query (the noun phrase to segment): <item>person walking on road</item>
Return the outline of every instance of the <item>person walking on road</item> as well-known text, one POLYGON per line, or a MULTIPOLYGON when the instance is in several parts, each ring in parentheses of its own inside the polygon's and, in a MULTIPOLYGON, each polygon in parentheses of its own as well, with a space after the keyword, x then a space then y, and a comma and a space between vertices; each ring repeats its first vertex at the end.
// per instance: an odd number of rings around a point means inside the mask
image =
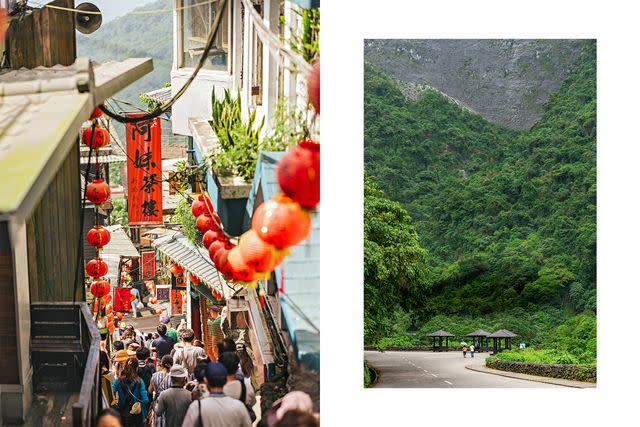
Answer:
POLYGON ((167 330, 166 335, 170 337, 174 340, 175 344, 179 342, 178 337, 177 330, 173 328, 171 320, 169 316, 163 316, 161 320, 161 323, 165 324, 167 328, 167 330))
MULTIPOLYGON (((154 408, 156 417, 163 418, 164 424, 161 426, 172 427, 177 427, 181 426, 188 408, 192 401, 191 392, 184 388, 187 381, 188 373, 186 369, 180 365, 175 364, 170 368, 171 387, 160 394, 154 408)), ((155 423, 153 427, 159 427, 155 423)))
POLYGON ((472 344, 469 349, 470 350, 470 354, 471 358, 474 358, 475 348, 473 344, 472 344))
POLYGON ((467 348, 466 346, 463 346, 462 351, 464 359, 465 357, 466 359, 467 348))
POLYGON ((205 360, 207 357, 206 352, 200 347, 194 346, 193 343, 195 336, 194 331, 188 327, 180 330, 179 338, 180 344, 175 351, 173 356, 174 364, 179 364, 183 366, 187 369, 190 378, 192 378, 194 370, 199 360, 205 360))
POLYGON ((183 422, 182 427, 251 427, 251 421, 248 413, 244 405, 239 400, 224 395, 223 388, 227 381, 227 369, 219 362, 213 362, 208 364, 206 373, 206 377, 209 391, 209 396, 192 402, 188 409, 183 422))
POLYGON ((131 291, 131 310, 133 314, 134 317, 142 317, 142 313, 138 312, 138 306, 141 302, 141 297, 140 293, 138 289, 132 286, 131 291))
POLYGON ((124 426, 129 427, 144 427, 147 414, 147 405, 149 401, 144 382, 137 374, 138 362, 136 358, 132 358, 127 360, 126 364, 122 372, 114 382, 113 387, 114 393, 117 393, 118 399, 117 408, 122 418, 124 426))
POLYGON ((168 329, 166 325, 162 323, 158 325, 157 330, 159 337, 152 341, 151 347, 155 349, 156 353, 156 359, 162 359, 166 355, 170 354, 176 343, 172 338, 168 336, 168 329))
POLYGON ((229 396, 239 400, 246 406, 248 413, 252 421, 256 421, 256 415, 252 408, 256 402, 255 393, 251 383, 250 379, 242 377, 242 374, 237 374, 240 361, 239 358, 235 352, 223 352, 218 359, 219 362, 224 365, 227 370, 227 382, 224 386, 223 391, 226 396, 229 396))

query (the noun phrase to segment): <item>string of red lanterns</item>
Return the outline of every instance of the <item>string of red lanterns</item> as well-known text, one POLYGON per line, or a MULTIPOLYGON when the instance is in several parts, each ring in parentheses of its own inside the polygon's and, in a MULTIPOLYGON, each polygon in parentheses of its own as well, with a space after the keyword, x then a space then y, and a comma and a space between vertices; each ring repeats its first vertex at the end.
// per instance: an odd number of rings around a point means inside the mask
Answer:
MULTIPOLYGON (((112 297, 110 293, 111 287, 108 281, 101 279, 108 273, 108 266, 100 257, 100 251, 110 240, 110 232, 102 226, 98 224, 88 231, 86 238, 88 243, 96 249, 96 257, 89 261, 85 268, 87 275, 94 279, 89 288, 94 298, 94 311, 97 321, 103 310, 106 317, 105 325, 111 335, 115 331, 114 316, 122 321, 123 313, 115 313, 111 304, 112 297)), ((89 119, 93 124, 89 127, 85 128, 82 133, 82 142, 92 150, 97 150, 109 144, 110 136, 108 130, 98 124, 98 120, 104 113, 97 107, 91 114, 89 119)), ((96 152, 96 171, 97 177, 90 183, 86 183, 85 197, 94 204, 96 209, 110 198, 110 186, 99 177, 99 165, 98 156, 96 152)))
MULTIPOLYGON (((208 249, 210 257, 218 270, 225 278, 247 286, 256 287, 256 280, 268 278, 269 274, 283 261, 290 252, 290 248, 304 241, 311 231, 311 211, 316 208, 320 201, 320 143, 305 139, 283 157, 277 166, 277 180, 282 193, 261 204, 254 212, 251 229, 239 237, 238 245, 233 244, 225 234, 222 225, 210 199, 206 196, 200 195, 192 204, 192 213, 196 219, 196 227, 203 235, 202 243, 208 249)), ((309 101, 319 116, 320 110, 320 64, 318 60, 314 65, 307 87, 309 101)), ((264 297, 262 293, 261 305, 264 297)))

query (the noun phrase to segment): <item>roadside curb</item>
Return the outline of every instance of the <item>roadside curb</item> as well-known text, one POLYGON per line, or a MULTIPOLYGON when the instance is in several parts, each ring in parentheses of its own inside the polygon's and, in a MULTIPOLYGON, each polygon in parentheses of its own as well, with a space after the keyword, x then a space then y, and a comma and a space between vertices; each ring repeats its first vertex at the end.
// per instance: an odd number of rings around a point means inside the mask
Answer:
POLYGON ((510 372, 491 369, 481 365, 468 365, 464 368, 474 371, 489 374, 530 381, 552 384, 567 387, 586 389, 587 388, 596 388, 598 383, 591 383, 553 378, 549 378, 510 372))

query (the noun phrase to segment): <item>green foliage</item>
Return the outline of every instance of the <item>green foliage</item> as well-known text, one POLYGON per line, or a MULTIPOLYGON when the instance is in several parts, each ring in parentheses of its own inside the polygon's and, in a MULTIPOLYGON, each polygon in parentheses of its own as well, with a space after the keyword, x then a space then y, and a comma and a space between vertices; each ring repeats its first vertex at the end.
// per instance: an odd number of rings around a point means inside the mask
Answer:
POLYGON ((407 212, 397 203, 386 199, 381 191, 376 189, 373 183, 365 177, 364 212, 364 241, 365 263, 364 267, 365 305, 365 343, 376 343, 391 332, 394 324, 391 314, 394 307, 401 304, 406 310, 412 307, 413 296, 428 286, 426 279, 428 275, 427 264, 428 252, 419 246, 417 233, 407 212))
POLYGON ((175 167, 171 182, 173 186, 177 188, 180 192, 184 192, 197 182, 205 182, 206 178, 206 165, 204 164, 196 165, 192 164, 185 160, 175 162, 175 167))
POLYGON ((172 222, 177 223, 181 225, 181 231, 189 241, 195 245, 197 245, 196 238, 196 234, 197 230, 195 226, 195 219, 191 211, 191 206, 185 199, 181 199, 178 204, 177 208, 176 208, 171 220, 172 222))
POLYGON ((113 206, 113 209, 110 214, 110 219, 113 224, 118 224, 122 226, 126 231, 128 228, 128 218, 127 203, 126 199, 122 198, 115 198, 111 197, 111 202, 113 206))
MULTIPOLYGON (((320 57, 319 44, 320 20, 320 8, 314 8, 309 9, 303 8, 294 8, 293 10, 301 17, 301 23, 298 29, 290 27, 291 35, 290 42, 290 46, 293 51, 301 55, 309 64, 320 57)), ((282 26, 287 25, 287 21, 284 16, 280 16, 280 22, 282 26)))
POLYGON ((369 368, 367 360, 365 358, 364 363, 364 387, 367 388, 370 386, 372 381, 371 376, 370 368, 369 368))
POLYGON ((595 363, 596 347, 596 161, 596 42, 585 42, 581 60, 557 93, 547 101, 545 114, 530 130, 516 131, 497 126, 462 108, 437 92, 427 91, 416 101, 407 100, 391 79, 370 65, 365 65, 365 235, 365 343, 411 342, 415 345, 428 345, 426 334, 442 328, 461 338, 474 329, 495 330, 505 328, 516 332, 521 340, 536 348, 544 348, 546 356, 562 363, 595 363), (414 260, 420 246, 426 249, 417 269, 403 266, 396 257, 406 256, 414 260), (411 325, 398 329, 396 319, 409 315, 411 325), (394 268, 412 273, 408 280, 394 268), (395 201, 385 200, 376 186, 395 201), (418 237, 419 241, 407 238, 407 233, 418 237))
POLYGON ((123 162, 110 162, 109 164, 108 162, 109 174, 109 181, 110 185, 122 185, 122 179, 120 171, 120 168, 123 162))

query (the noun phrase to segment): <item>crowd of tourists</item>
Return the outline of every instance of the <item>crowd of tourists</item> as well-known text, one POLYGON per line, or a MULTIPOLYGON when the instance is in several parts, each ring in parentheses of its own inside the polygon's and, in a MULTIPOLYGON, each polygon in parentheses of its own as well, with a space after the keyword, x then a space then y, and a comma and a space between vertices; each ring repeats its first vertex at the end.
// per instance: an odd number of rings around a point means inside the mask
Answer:
MULTIPOLYGON (((243 343, 226 338, 216 343, 215 361, 205 351, 203 343, 196 339, 194 332, 183 321, 175 330, 169 317, 163 317, 155 332, 146 336, 129 323, 121 332, 119 339, 113 342, 113 351, 108 351, 104 341, 101 348, 100 365, 105 409, 99 414, 95 424, 99 427, 210 427, 253 426, 258 420, 253 408, 256 403, 256 397, 251 378, 254 373, 254 367, 243 343)), ((280 399, 259 421, 260 426, 288 427, 293 426, 310 427, 319 426, 318 414, 314 413, 311 398, 304 392, 292 392, 280 399)))

